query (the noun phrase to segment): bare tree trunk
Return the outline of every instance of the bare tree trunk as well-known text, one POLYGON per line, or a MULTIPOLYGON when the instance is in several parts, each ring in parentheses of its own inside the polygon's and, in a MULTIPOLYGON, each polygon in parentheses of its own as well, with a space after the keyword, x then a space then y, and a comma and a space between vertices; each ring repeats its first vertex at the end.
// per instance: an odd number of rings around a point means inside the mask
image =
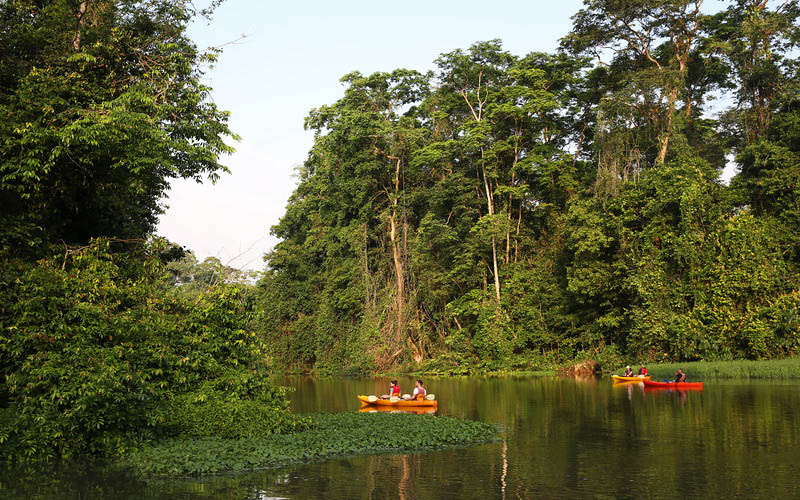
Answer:
POLYGON ((493 269, 496 300, 499 306, 501 302, 499 272, 497 258, 497 249, 496 240, 494 236, 492 238, 493 262, 493 269))
MULTIPOLYGON (((474 105, 469 99, 468 92, 464 89, 461 90, 461 94, 470 110, 474 120, 477 122, 482 122, 482 115, 483 107, 488 99, 488 83, 484 84, 482 81, 482 70, 478 75, 478 82, 476 94, 476 101, 474 105), (486 92, 481 98, 481 88, 486 85, 486 92)), ((494 211, 492 191, 489 185, 489 181, 486 172, 484 156, 485 152, 483 147, 481 147, 481 166, 489 216, 494 215, 494 211)), ((499 274, 496 237, 493 234, 492 239, 493 261, 493 267, 496 299, 499 306, 501 300, 499 274)))
POLYGON ((364 281, 365 303, 367 307, 371 307, 372 303, 371 298, 371 282, 369 268, 368 239, 368 233, 367 222, 364 225, 364 248, 363 252, 364 266, 364 281))
POLYGON ((88 6, 88 0, 82 0, 79 6, 78 11, 74 14, 78 21, 78 24, 76 32, 73 38, 73 46, 74 50, 79 51, 81 48, 81 29, 85 23, 85 16, 88 6))
MULTIPOLYGON (((485 166, 484 158, 484 151, 481 147, 481 164, 485 191, 487 199, 487 207, 489 216, 493 216, 495 212, 494 211, 493 199, 492 192, 490 188, 485 166)), ((493 267, 495 290, 496 299, 499 306, 501 299, 498 262, 497 255, 497 249, 496 238, 493 234, 492 237, 493 267)))
MULTIPOLYGON (((670 40, 675 50, 674 56, 679 66, 679 77, 678 82, 674 82, 669 94, 666 121, 663 131, 660 148, 657 159, 657 164, 663 164, 667 155, 668 145, 671 136, 676 103, 678 98, 679 87, 684 84, 687 71, 691 47, 700 26, 700 7, 703 0, 694 0, 694 9, 692 13, 688 14, 694 22, 691 26, 687 19, 679 21, 675 20, 670 31, 670 40)), ((680 12, 685 19, 687 13, 688 3, 682 6, 680 12)), ((691 105, 690 99, 687 103, 687 120, 690 116, 691 105)))
POLYGON ((588 125, 584 124, 581 132, 577 146, 576 151, 573 158, 573 167, 575 167, 579 155, 582 149, 583 144, 586 137, 585 132, 588 125))
POLYGON ((515 249, 514 262, 517 263, 518 259, 519 239, 521 223, 522 215, 522 203, 520 202, 518 210, 518 218, 516 227, 515 244, 515 249))
POLYGON ((403 351, 403 345, 408 344, 411 348, 415 358, 420 357, 417 346, 413 345, 412 339, 406 335, 407 325, 407 311, 405 283, 405 257, 407 249, 407 229, 405 219, 402 220, 403 228, 403 235, 398 235, 398 204, 400 193, 400 184, 402 168, 402 157, 388 154, 375 145, 375 153, 395 162, 395 171, 391 188, 384 185, 383 189, 391 206, 388 217, 389 227, 389 237, 392 253, 395 277, 394 319, 391 326, 391 337, 394 344, 392 348, 398 348, 385 365, 391 364, 403 351))
POLYGON ((664 127, 664 131, 660 143, 661 141, 659 152, 656 160, 657 164, 663 164, 667 155, 668 145, 672 130, 674 110, 678 94, 678 90, 677 86, 670 90, 668 104, 667 115, 664 127))
POLYGON ((506 248, 504 264, 508 264, 510 261, 510 256, 511 240, 510 236, 511 230, 510 231, 512 216, 512 196, 510 193, 508 202, 509 204, 507 212, 507 216, 509 224, 506 233, 506 248))
POLYGON ((400 327, 402 315, 405 305, 404 297, 405 293, 404 286, 404 268, 401 256, 401 252, 397 238, 397 229, 396 216, 393 208, 393 214, 389 216, 390 228, 390 239, 392 243, 392 249, 396 278, 396 298, 395 300, 397 308, 396 312, 397 316, 397 326, 400 327))
POLYGON ((397 233, 397 209, 400 185, 401 157, 389 156, 390 159, 396 160, 396 168, 394 180, 394 193, 389 197, 392 204, 391 213, 389 217, 390 229, 390 242, 391 240, 396 283, 396 295, 395 299, 396 309, 396 326, 398 333, 404 331, 405 307, 405 273, 401 247, 402 243, 397 233))
MULTIPOLYGON (((504 263, 507 264, 510 262, 510 244, 511 240, 510 236, 511 230, 512 211, 513 195, 510 191, 508 201, 508 208, 507 212, 509 224, 506 233, 506 246, 505 259, 504 263)), ((514 160, 512 166, 512 174, 510 183, 510 187, 513 188, 515 181, 515 172, 519 156, 519 140, 522 132, 518 127, 515 133, 514 160)))

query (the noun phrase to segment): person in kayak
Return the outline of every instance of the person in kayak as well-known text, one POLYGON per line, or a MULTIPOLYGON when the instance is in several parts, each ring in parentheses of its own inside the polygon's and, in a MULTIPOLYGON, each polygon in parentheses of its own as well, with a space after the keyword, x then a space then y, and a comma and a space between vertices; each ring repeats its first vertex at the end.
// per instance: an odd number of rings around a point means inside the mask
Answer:
POLYGON ((389 394, 382 395, 380 399, 389 399, 392 397, 400 397, 401 393, 397 380, 392 380, 390 384, 390 389, 389 394))
POLYGON ((624 376, 627 377, 631 377, 633 376, 633 372, 630 366, 631 365, 627 365, 625 371, 624 376))
POLYGON ((427 394, 426 390, 423 386, 423 381, 419 379, 416 380, 416 385, 413 392, 413 399, 418 400, 424 400, 427 394))
POLYGON ((679 368, 675 375, 676 376, 675 381, 675 383, 684 382, 686 381, 686 376, 684 372, 683 372, 681 368, 679 368))
POLYGON ((637 374, 639 376, 643 377, 647 375, 647 370, 644 364, 641 364, 641 366, 637 374))

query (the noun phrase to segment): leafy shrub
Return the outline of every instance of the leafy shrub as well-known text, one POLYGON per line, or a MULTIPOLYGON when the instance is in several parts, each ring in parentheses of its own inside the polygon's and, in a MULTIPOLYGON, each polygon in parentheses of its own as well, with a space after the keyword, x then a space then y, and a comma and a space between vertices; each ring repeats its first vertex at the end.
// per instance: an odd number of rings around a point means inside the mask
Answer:
POLYGON ((8 266, 0 285, 0 329, 7 334, 0 338, 0 374, 6 379, 6 406, 14 410, 14 425, 2 433, 6 441, 0 451, 1 457, 19 459, 69 457, 79 454, 120 455, 143 440, 166 432, 167 407, 183 395, 204 388, 206 397, 221 392, 243 401, 251 399, 275 408, 270 421, 284 428, 288 424, 276 416, 287 407, 282 393, 271 388, 264 375, 254 368, 264 349, 246 325, 252 310, 247 293, 241 286, 221 285, 191 300, 173 290, 158 254, 160 242, 125 244, 99 239, 87 247, 27 265, 8 266))
POLYGON ((619 348, 615 345, 607 345, 594 350, 590 353, 586 353, 588 357, 593 357, 599 364, 602 370, 606 371, 629 363, 625 363, 619 348))
POLYGON ((468 374, 476 369, 473 357, 459 352, 446 352, 424 362, 420 368, 420 373, 433 374, 456 375, 464 375, 468 374))
POLYGON ((214 436, 231 439, 265 436, 275 433, 285 433, 305 430, 311 427, 311 420, 307 417, 303 418, 292 414, 284 408, 259 400, 234 398, 216 394, 206 400, 196 393, 188 393, 177 398, 170 405, 166 425, 171 434, 182 437, 203 437, 214 436))

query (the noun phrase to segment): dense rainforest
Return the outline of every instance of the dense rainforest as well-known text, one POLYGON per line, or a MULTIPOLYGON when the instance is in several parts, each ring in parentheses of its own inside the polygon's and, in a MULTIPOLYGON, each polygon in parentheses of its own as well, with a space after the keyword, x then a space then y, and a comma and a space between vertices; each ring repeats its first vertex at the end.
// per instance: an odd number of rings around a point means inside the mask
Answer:
POLYGON ((736 0, 717 13, 701 10, 701 0, 587 0, 555 53, 510 54, 497 39, 440 55, 431 73, 403 69, 368 75, 355 72, 343 76, 344 97, 310 112, 305 124, 316 136, 283 219, 271 230, 281 241, 266 258, 267 268, 259 284, 261 327, 273 360, 282 366, 324 372, 385 370, 397 367, 447 373, 504 369, 531 370, 586 356, 617 364, 627 357, 650 360, 763 359, 796 355, 800 347, 800 99, 798 3, 736 0), (721 174, 736 170, 729 183, 721 174))
POLYGON ((513 55, 496 39, 440 55, 432 73, 411 70, 345 75, 342 99, 311 111, 305 124, 316 136, 284 216, 272 231, 280 238, 257 282, 213 259, 198 263, 190 252, 153 234, 171 179, 213 180, 226 171, 219 157, 231 151, 227 113, 215 107, 201 79, 219 50, 200 51, 186 34, 189 23, 215 9, 200 10, 189 0, 11 0, 0 2, 0 405, 0 459, 117 455, 162 438, 204 436, 242 438, 305 429, 312 423, 288 412, 285 392, 267 378, 283 369, 349 374, 402 369, 444 373, 538 369, 589 356, 609 365, 630 357, 661 361, 781 358, 800 351, 800 103, 798 3, 736 0, 715 14, 700 10, 700 0, 587 0, 556 52, 513 55), (736 170, 728 184, 721 177, 727 166, 736 170))
POLYGON ((236 136, 227 128, 228 116, 212 103, 201 77, 217 53, 200 51, 185 33, 190 20, 210 13, 197 10, 189 0, 13 0, 0 2, 0 304, 0 460, 16 460, 123 455, 142 444, 169 437, 219 436, 225 438, 260 436, 305 428, 308 421, 289 412, 284 389, 272 386, 264 361, 265 346, 251 327, 254 300, 245 278, 212 259, 199 263, 180 246, 152 235, 171 179, 215 180, 226 168, 217 160, 230 149, 223 140, 236 136))

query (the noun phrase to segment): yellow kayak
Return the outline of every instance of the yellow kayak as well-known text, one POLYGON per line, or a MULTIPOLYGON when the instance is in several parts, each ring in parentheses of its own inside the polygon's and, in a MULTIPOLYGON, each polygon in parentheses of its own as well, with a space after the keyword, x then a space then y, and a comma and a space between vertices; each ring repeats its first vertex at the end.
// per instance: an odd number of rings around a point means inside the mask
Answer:
POLYGON ((646 380, 650 380, 651 376, 638 376, 628 377, 615 375, 611 375, 614 383, 630 382, 642 382, 646 380))
POLYGON ((439 403, 435 400, 403 400, 393 401, 386 399, 378 399, 371 402, 369 396, 357 395, 358 399, 361 401, 362 405, 369 405, 395 407, 437 407, 439 403))

